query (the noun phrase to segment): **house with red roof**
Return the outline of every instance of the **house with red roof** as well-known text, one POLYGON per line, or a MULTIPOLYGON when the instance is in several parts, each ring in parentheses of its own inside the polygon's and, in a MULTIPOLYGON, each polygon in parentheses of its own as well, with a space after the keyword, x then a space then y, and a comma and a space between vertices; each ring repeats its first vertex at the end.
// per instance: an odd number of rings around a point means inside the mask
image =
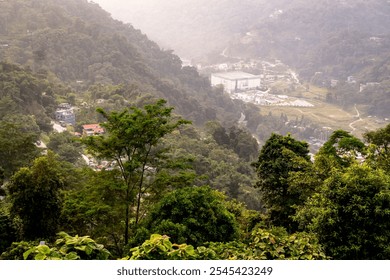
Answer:
POLYGON ((87 136, 100 135, 105 133, 104 128, 103 128, 98 124, 86 124, 82 126, 83 130, 82 134, 83 136, 87 136))

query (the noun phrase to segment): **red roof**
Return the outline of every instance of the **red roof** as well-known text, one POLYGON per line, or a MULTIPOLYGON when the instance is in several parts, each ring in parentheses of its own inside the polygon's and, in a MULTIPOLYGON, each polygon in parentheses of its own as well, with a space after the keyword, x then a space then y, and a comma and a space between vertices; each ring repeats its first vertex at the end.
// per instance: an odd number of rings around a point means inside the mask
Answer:
POLYGON ((83 127, 83 131, 84 131, 88 134, 89 131, 92 134, 100 134, 104 133, 104 129, 98 124, 88 124, 81 126, 83 127))

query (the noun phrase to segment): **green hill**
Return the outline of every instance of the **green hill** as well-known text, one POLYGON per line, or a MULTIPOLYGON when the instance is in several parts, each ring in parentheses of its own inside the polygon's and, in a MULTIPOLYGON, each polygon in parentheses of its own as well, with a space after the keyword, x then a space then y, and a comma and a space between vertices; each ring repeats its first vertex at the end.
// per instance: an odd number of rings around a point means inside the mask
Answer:
POLYGON ((175 107, 178 113, 198 123, 217 118, 227 121, 233 121, 238 119, 240 115, 238 108, 229 98, 211 88, 207 79, 203 78, 192 68, 182 66, 180 59, 170 51, 164 50, 130 25, 112 19, 110 15, 92 2, 80 0, 61 1, 57 0, 11 1, 1 1, 0 18, 0 40, 1 44, 0 55, 2 60, 30 68, 34 72, 46 75, 52 73, 63 82, 71 86, 73 90, 83 91, 95 84, 120 84, 131 85, 137 88, 139 92, 146 92, 167 99, 171 105, 175 107))

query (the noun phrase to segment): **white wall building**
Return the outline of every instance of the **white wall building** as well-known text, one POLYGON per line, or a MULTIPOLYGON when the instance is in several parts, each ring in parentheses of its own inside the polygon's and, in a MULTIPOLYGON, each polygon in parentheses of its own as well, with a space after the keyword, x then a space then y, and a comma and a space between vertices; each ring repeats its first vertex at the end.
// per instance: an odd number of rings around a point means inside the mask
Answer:
POLYGON ((211 85, 213 86, 222 85, 227 92, 231 93, 239 91, 243 91, 253 89, 260 88, 260 75, 255 75, 248 73, 242 72, 236 71, 238 72, 229 72, 215 73, 211 74, 211 85))

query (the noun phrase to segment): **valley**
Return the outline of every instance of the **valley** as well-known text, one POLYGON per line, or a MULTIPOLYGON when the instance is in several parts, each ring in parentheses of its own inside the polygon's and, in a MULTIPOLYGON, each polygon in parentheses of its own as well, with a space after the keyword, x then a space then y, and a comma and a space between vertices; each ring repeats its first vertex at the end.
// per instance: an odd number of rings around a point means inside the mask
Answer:
MULTIPOLYGON (((312 148, 313 151, 317 151, 327 139, 332 131, 342 129, 350 132, 357 137, 361 138, 363 134, 369 131, 377 129, 389 123, 389 119, 370 115, 366 113, 367 106, 362 104, 358 105, 342 106, 328 102, 327 95, 332 89, 331 87, 320 87, 313 84, 299 81, 299 76, 294 69, 277 59, 271 61, 259 58, 255 59, 243 59, 239 57, 228 57, 228 48, 224 48, 219 63, 209 65, 197 64, 196 66, 199 72, 206 77, 216 72, 243 71, 261 76, 261 88, 257 90, 240 91, 232 93, 229 96, 234 100, 240 100, 246 103, 250 103, 259 107, 262 115, 286 116, 287 120, 284 124, 287 131, 291 132, 299 138, 308 142, 312 148), (305 119, 310 125, 310 133, 306 133, 307 127, 306 127, 290 120, 305 119), (315 129, 311 129, 314 125, 315 129)), ((253 131, 254 136, 259 139, 262 133, 261 128, 253 131)))
POLYGON ((163 260, 337 260, 390 259, 390 66, 390 2, 386 0, 274 0, 170 0, 130 0, 1 0, 0 8, 0 260, 7 260, 163 260), (102 9, 97 2, 103 2, 113 10, 102 9))

